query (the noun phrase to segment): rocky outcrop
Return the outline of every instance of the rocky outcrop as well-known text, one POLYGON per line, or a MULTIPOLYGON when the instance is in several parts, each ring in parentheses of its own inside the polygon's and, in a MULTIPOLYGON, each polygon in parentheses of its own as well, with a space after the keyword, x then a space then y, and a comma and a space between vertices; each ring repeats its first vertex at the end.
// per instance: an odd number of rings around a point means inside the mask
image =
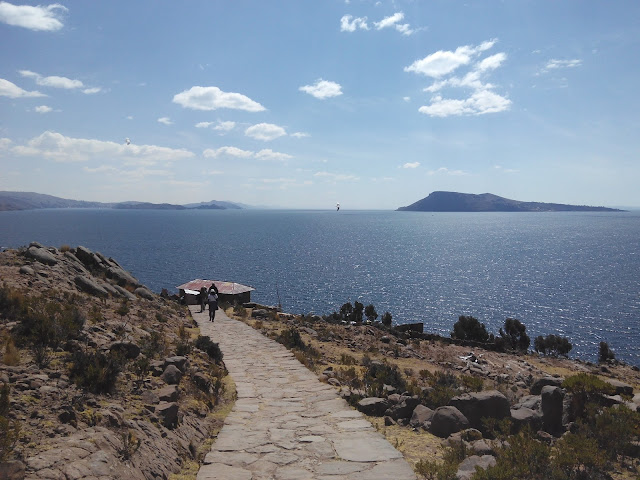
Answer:
POLYGON ((454 398, 448 403, 452 406, 457 408, 468 420, 471 426, 480 430, 484 429, 482 418, 493 418, 499 420, 510 416, 510 407, 509 402, 505 396, 500 392, 496 390, 465 394, 454 398))
POLYGON ((543 430, 553 435, 559 435, 562 431, 563 402, 564 394, 561 388, 553 386, 546 386, 542 388, 542 400, 541 405, 543 430))
POLYGON ((463 413, 455 407, 451 406, 444 406, 436 409, 432 417, 429 431, 435 435, 442 438, 446 438, 453 433, 469 428, 470 425, 468 420, 463 413))
POLYGON ((383 398, 375 397, 370 397, 360 400, 357 404, 358 410, 367 415, 376 416, 383 416, 386 410, 388 409, 390 405, 388 400, 383 398))

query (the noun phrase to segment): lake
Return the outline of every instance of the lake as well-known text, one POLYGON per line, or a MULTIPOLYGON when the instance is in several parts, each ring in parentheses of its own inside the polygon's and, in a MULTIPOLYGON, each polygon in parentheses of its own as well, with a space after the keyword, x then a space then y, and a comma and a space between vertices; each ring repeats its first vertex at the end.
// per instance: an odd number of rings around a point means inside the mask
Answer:
POLYGON ((232 281, 255 287, 252 299, 263 304, 282 304, 284 312, 329 314, 348 301, 374 305, 379 314, 390 311, 395 323, 425 322, 425 331, 448 335, 459 315, 474 315, 495 334, 508 316, 521 319, 531 338, 552 333, 567 336, 574 345, 572 355, 595 361, 600 340, 609 342, 618 359, 640 366, 640 213, 435 213, 376 211, 291 211, 269 210, 179 211, 69 210, 0 211, 0 247, 19 247, 35 240, 47 246, 82 245, 112 257, 156 293, 165 287, 173 294, 177 285, 196 278, 232 281))

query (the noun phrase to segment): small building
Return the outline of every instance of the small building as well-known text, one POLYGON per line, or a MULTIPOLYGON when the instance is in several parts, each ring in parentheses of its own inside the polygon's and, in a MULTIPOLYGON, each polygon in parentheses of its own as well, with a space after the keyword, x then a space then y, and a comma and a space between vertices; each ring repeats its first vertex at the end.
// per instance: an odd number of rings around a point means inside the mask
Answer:
POLYGON ((197 304, 197 296, 201 288, 204 287, 208 290, 213 283, 219 291, 219 302, 233 304, 241 304, 250 302, 250 295, 254 288, 237 283, 231 282, 196 279, 176 287, 179 291, 180 298, 184 298, 185 304, 192 305, 197 304))

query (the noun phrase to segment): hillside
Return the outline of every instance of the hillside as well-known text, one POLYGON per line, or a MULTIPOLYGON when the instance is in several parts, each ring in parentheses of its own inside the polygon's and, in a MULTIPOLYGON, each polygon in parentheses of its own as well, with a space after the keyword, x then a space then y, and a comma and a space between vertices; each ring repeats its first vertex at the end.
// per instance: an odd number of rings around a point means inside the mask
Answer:
MULTIPOLYGON (((114 260, 82 247, 47 248, 35 242, 28 247, 0 252, 0 467, 0 478, 38 478, 165 479, 201 459, 211 443, 211 437, 221 427, 220 412, 227 400, 224 393, 228 380, 220 351, 207 337, 198 337, 199 332, 187 308, 166 293, 159 295, 150 292, 114 260)), ((230 396, 234 388, 227 387, 230 396)))
POLYGON ((242 209, 244 206, 230 202, 211 200, 213 201, 182 205, 163 203, 159 204, 153 203, 132 201, 107 203, 73 200, 42 194, 31 192, 0 191, 0 211, 10 211, 44 209, 77 208, 88 208, 152 210, 181 210, 196 209, 200 210, 207 209, 242 209))
POLYGON ((623 211, 617 209, 602 207, 581 206, 561 204, 536 202, 525 202, 509 199, 488 193, 480 194, 469 194, 453 192, 436 191, 424 198, 408 206, 397 208, 398 211, 448 212, 562 212, 575 211, 608 212, 623 211))

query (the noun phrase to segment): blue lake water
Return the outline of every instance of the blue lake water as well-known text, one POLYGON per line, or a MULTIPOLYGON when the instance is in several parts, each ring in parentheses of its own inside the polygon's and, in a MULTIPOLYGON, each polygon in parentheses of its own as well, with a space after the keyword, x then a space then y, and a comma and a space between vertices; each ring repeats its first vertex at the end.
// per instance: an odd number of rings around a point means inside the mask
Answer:
POLYGON ((108 210, 39 210, 19 212, 0 212, 0 247, 17 247, 35 240, 51 246, 82 245, 114 258, 152 290, 169 289, 194 278, 234 281, 255 287, 253 300, 270 305, 280 302, 286 312, 328 314, 347 301, 374 304, 379 314, 390 311, 396 323, 425 322, 425 330, 448 335, 459 315, 474 315, 495 334, 508 316, 524 322, 531 337, 553 333, 569 337, 574 346, 573 356, 595 360, 599 341, 607 341, 620 359, 640 366, 640 213, 426 213, 379 211, 130 211, 108 210))

